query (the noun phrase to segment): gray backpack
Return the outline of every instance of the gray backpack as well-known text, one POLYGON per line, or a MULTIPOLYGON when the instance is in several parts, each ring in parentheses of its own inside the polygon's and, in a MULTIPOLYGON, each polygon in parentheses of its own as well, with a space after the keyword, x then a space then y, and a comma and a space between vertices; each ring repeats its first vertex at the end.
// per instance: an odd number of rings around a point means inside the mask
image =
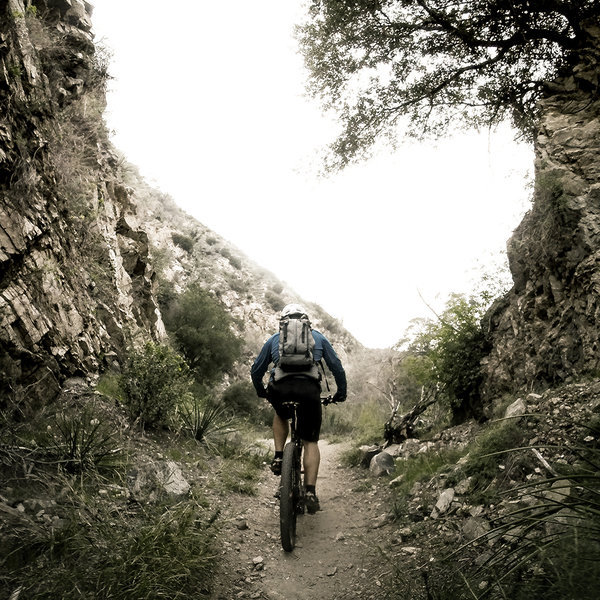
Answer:
POLYGON ((280 320, 279 337, 279 361, 276 368, 275 381, 289 375, 303 375, 318 378, 318 369, 313 357, 314 343, 309 317, 303 316, 286 316, 280 320))

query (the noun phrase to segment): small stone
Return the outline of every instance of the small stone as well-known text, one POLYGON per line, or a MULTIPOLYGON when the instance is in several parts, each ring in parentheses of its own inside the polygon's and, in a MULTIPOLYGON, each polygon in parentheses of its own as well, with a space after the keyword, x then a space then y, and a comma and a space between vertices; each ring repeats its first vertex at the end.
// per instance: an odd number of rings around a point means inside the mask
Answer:
POLYGON ((327 576, 331 577, 336 575, 338 570, 337 567, 334 567, 327 572, 327 576))
POLYGON ((508 406, 505 412, 505 418, 517 417, 522 415, 526 413, 527 407, 525 401, 520 398, 508 406))
POLYGON ((404 553, 412 555, 416 554, 419 550, 419 549, 415 547, 411 547, 407 546, 408 547, 402 547, 401 549, 404 553))
POLYGON ((264 558, 261 556, 257 556, 252 559, 252 561, 255 566, 264 563, 264 558))
POLYGON ((391 516, 388 514, 382 514, 374 519, 373 522, 373 526, 372 524, 373 529, 377 529, 382 527, 391 521, 391 516))
POLYGON ((431 518, 436 518, 447 511, 451 504, 454 498, 455 492, 454 488, 448 488, 441 493, 435 506, 431 513, 431 518))
POLYGON ((471 517, 467 519, 462 528, 462 532, 467 540, 471 541, 485 534, 490 530, 490 526, 488 522, 484 519, 480 517, 471 517))
POLYGON ((244 519, 238 519, 235 523, 236 528, 239 530, 245 530, 249 529, 248 522, 244 519))
POLYGON ((390 481, 389 486, 392 487, 396 487, 401 484, 404 479, 404 475, 401 475, 397 477, 390 481))
POLYGON ((335 540, 336 542, 343 541, 346 539, 344 533, 340 532, 336 535, 335 540))

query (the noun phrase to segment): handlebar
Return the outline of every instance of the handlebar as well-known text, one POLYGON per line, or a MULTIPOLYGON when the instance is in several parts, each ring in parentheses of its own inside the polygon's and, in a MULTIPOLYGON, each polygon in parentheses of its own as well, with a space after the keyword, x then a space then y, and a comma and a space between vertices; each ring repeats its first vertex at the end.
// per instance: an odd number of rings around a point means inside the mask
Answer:
MULTIPOLYGON (((325 407, 326 406, 330 404, 336 404, 339 402, 336 400, 334 400, 332 395, 329 395, 324 397, 320 397, 321 405, 322 403, 325 407)), ((299 401, 285 401, 281 403, 284 406, 290 406, 299 405, 299 401)))

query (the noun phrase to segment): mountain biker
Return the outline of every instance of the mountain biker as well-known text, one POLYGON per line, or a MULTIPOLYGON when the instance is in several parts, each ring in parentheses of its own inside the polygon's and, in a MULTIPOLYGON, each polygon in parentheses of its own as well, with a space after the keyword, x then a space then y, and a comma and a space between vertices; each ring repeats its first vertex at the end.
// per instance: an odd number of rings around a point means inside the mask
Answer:
MULTIPOLYGON (((320 460, 320 453, 318 445, 322 416, 320 379, 316 367, 309 373, 292 373, 281 375, 277 368, 280 358, 280 333, 276 333, 267 340, 252 366, 251 377, 258 396, 267 399, 274 409, 273 428, 275 455, 271 465, 272 473, 280 476, 284 446, 289 432, 290 411, 281 404, 286 401, 298 400, 301 402, 297 412, 298 418, 298 431, 304 445, 304 461, 306 505, 308 511, 311 515, 321 509, 316 492, 316 484, 320 460), (271 370, 267 387, 263 383, 263 378, 271 362, 275 367, 271 370)), ((332 401, 339 402, 346 400, 347 390, 346 375, 341 362, 331 344, 323 334, 311 328, 314 345, 312 357, 315 363, 324 360, 334 377, 337 389, 332 401)), ((305 309, 300 304, 289 304, 281 310, 281 318, 303 317, 308 319, 305 309)))

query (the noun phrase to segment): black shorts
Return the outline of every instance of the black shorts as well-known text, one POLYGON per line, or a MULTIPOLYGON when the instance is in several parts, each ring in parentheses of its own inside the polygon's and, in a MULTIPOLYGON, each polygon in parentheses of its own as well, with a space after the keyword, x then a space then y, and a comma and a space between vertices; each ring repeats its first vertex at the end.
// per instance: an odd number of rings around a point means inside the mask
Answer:
POLYGON ((319 382, 313 378, 290 376, 275 383, 270 383, 268 387, 268 399, 279 417, 286 420, 292 417, 290 409, 281 405, 286 401, 298 401, 297 417, 298 417, 297 429, 301 439, 310 442, 315 442, 319 440, 322 418, 322 409, 320 397, 321 390, 319 382))

